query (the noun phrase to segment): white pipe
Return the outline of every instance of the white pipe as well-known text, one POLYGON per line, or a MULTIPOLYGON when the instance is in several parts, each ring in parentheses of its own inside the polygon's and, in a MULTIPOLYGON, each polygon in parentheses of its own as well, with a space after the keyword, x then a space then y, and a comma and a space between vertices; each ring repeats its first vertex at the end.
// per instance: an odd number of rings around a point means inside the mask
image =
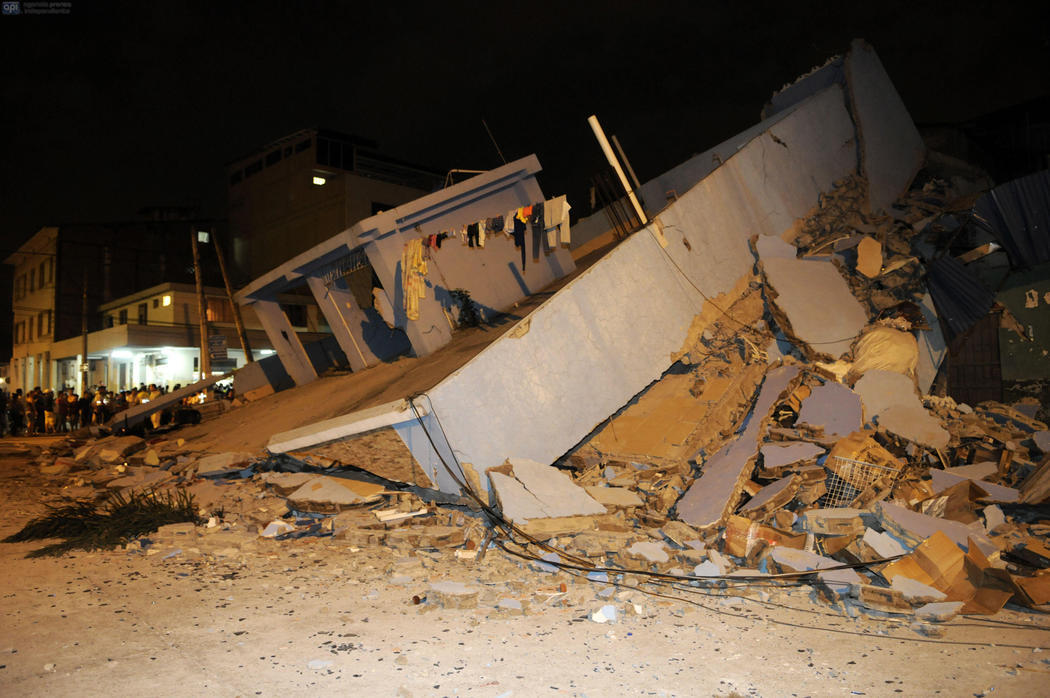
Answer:
POLYGON ((629 199, 637 213, 642 224, 646 224, 648 220, 626 177, 621 165, 617 159, 607 138, 595 115, 592 115, 587 119, 608 161, 617 174, 627 194, 629 199))

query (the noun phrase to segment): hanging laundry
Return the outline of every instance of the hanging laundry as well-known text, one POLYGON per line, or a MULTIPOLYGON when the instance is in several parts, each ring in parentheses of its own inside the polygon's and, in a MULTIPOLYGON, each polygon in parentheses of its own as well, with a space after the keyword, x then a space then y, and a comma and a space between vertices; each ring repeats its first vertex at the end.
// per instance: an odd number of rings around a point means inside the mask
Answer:
POLYGON ((504 215, 504 224, 503 233, 513 236, 514 232, 514 222, 518 211, 513 210, 504 215))
POLYGON ((442 232, 436 236, 436 246, 440 250, 442 242, 450 236, 450 234, 446 232, 442 232))
POLYGON ((487 232, 492 235, 494 235, 505 231, 504 216, 499 216, 488 219, 489 227, 487 232))
POLYGON ((485 219, 481 219, 476 224, 478 228, 477 246, 483 248, 485 243, 488 221, 485 219))
POLYGON ((525 271, 526 262, 525 235, 527 228, 526 223, 516 215, 513 219, 514 224, 513 235, 515 246, 521 249, 522 272, 525 271))
POLYGON ((544 204, 541 202, 532 206, 532 213, 530 217, 530 224, 532 229, 533 241, 533 255, 534 261, 539 261, 541 246, 545 247, 545 253, 552 250, 547 244, 546 237, 544 234, 544 204))
POLYGON ((559 244, 568 245, 570 241, 569 232, 569 211, 570 207, 564 195, 545 202, 544 208, 545 228, 549 245, 553 248, 559 244))
POLYGON ((414 238, 404 245, 401 262, 402 268, 402 285, 406 317, 410 320, 419 320, 419 301, 426 297, 426 282, 427 266, 423 256, 424 247, 422 239, 414 238))
POLYGON ((475 247, 475 243, 478 239, 479 235, 479 227, 477 222, 467 225, 467 241, 469 247, 475 247))

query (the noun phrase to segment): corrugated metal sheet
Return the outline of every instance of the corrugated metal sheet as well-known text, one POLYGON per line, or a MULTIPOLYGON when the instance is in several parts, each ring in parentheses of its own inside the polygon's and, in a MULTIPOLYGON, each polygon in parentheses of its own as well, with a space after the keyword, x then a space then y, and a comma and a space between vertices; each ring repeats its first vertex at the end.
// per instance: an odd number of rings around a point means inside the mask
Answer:
POLYGON ((973 210, 975 221, 997 238, 1007 252, 1014 267, 1027 268, 1050 261, 1050 171, 1046 170, 1000 185, 978 199, 973 210))
POLYGON ((927 285, 934 302, 938 315, 946 329, 950 340, 966 332, 987 315, 995 301, 994 295, 956 258, 947 255, 934 260, 927 264, 927 285))

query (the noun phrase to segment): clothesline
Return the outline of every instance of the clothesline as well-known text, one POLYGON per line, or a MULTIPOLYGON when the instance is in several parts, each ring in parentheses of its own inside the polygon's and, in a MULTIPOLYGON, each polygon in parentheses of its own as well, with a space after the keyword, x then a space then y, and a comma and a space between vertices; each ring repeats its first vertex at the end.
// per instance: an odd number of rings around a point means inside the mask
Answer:
POLYGON ((417 320, 419 316, 419 302, 426 294, 427 259, 431 257, 432 251, 441 248, 443 242, 455 236, 470 247, 484 248, 487 237, 498 234, 504 234, 513 238, 515 246, 521 250, 522 272, 526 267, 526 233, 531 230, 533 258, 538 259, 542 248, 545 254, 551 252, 559 245, 569 245, 571 240, 569 212, 571 208, 565 195, 510 210, 504 215, 486 218, 411 240, 405 244, 402 255, 402 286, 404 290, 404 306, 408 320, 417 320))

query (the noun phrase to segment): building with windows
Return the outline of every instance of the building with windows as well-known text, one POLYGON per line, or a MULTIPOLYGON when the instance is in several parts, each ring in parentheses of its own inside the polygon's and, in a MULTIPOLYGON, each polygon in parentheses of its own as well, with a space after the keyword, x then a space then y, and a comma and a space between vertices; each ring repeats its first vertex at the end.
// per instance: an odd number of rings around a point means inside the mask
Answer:
MULTIPOLYGON (((97 224, 67 224, 42 228, 3 262, 11 267, 12 301, 12 355, 9 371, 11 389, 55 386, 60 383, 52 344, 104 329, 104 317, 99 308, 119 299, 165 282, 190 283, 194 282, 191 237, 197 229, 223 231, 222 222, 207 220, 176 220, 166 219, 97 224)), ((206 245, 202 247, 202 271, 207 285, 218 287, 222 283, 214 253, 206 245)))
POLYGON ((233 263, 239 283, 256 278, 363 219, 431 192, 441 186, 443 174, 423 167, 393 159, 379 153, 375 142, 355 136, 314 128, 299 131, 273 142, 227 165, 229 226, 232 239, 233 263))

